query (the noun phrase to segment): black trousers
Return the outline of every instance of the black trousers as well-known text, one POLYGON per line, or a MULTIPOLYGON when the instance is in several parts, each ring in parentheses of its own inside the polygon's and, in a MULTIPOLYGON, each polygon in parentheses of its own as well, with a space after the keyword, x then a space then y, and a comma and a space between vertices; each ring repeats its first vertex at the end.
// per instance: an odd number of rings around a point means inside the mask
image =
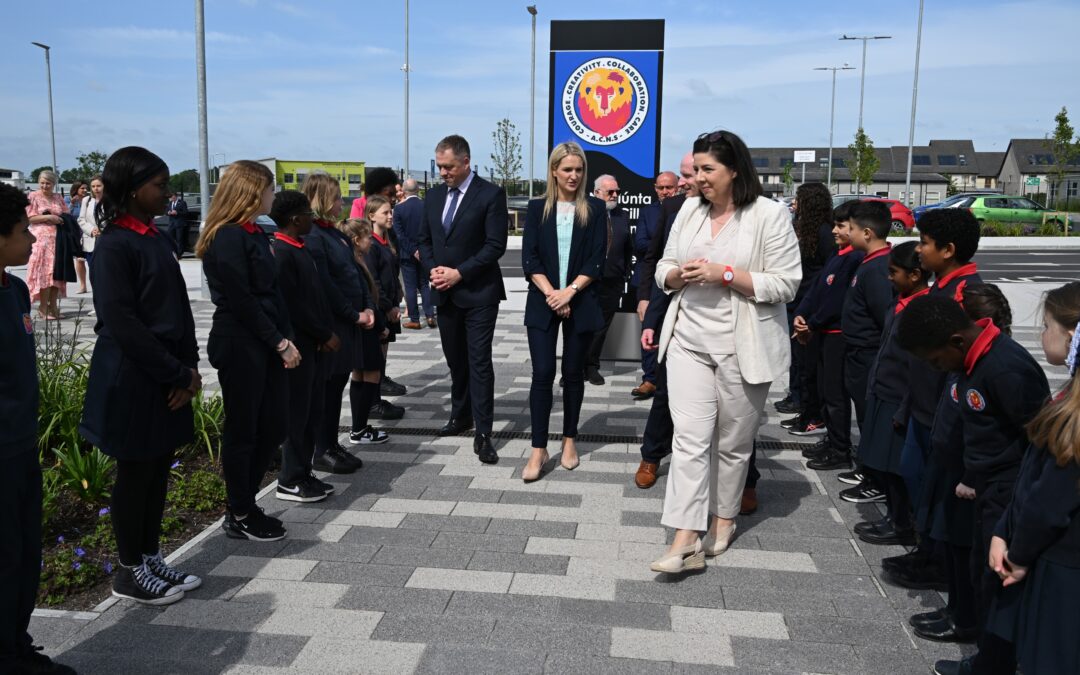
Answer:
POLYGON ((847 396, 853 401, 858 428, 862 428, 865 416, 868 380, 869 372, 877 353, 877 349, 848 347, 845 354, 844 379, 847 396))
POLYGON ((27 631, 36 600, 41 566, 42 508, 42 477, 37 449, 32 447, 16 455, 4 458, 4 469, 0 474, 0 667, 5 673, 10 661, 31 651, 32 641, 27 631))
POLYGON ((576 333, 572 319, 565 321, 554 319, 546 330, 529 327, 527 332, 532 371, 529 401, 530 405, 532 447, 543 448, 547 446, 550 415, 553 403, 553 388, 556 371, 556 352, 558 336, 561 326, 563 338, 562 375, 564 380, 563 393, 563 437, 576 438, 585 388, 584 383, 585 358, 593 336, 592 332, 576 333))
POLYGON ((173 453, 169 453, 144 461, 130 460, 116 460, 116 479, 112 492, 110 514, 121 564, 131 567, 141 564, 143 555, 153 555, 159 552, 162 520, 173 453))
MULTIPOLYGON (((791 364, 789 368, 789 396, 794 404, 801 407, 803 403, 805 394, 802 379, 802 365, 805 350, 799 342, 794 339, 790 341, 791 347, 791 364)), ((789 303, 787 307, 788 334, 790 335, 794 333, 793 323, 795 315, 795 303, 789 303)))
POLYGON ((906 481, 900 475, 868 468, 864 466, 862 470, 865 476, 870 479, 873 485, 885 493, 887 508, 887 516, 898 530, 910 530, 914 527, 911 501, 906 481))
POLYGON ((670 414, 667 381, 666 362, 662 361, 657 363, 656 370, 656 391, 653 397, 643 436, 643 440, 640 452, 643 460, 658 463, 672 452, 671 445, 674 431, 673 422, 670 414))
POLYGON ((344 390, 350 379, 350 373, 329 373, 320 383, 316 381, 316 386, 323 386, 322 411, 315 410, 318 420, 316 424, 314 457, 320 457, 329 449, 336 446, 338 442, 344 390))
POLYGON ((585 365, 587 371, 598 370, 600 365, 600 358, 607 334, 623 294, 624 280, 620 278, 603 278, 598 283, 597 290, 604 320, 604 325, 600 330, 593 334, 585 365))
POLYGON ((822 344, 821 335, 814 333, 805 346, 795 342, 793 348, 800 352, 799 389, 799 395, 804 415, 811 420, 820 421, 824 419, 824 414, 820 386, 818 379, 820 368, 821 350, 822 344))
POLYGON ((226 486, 228 505, 234 515, 247 515, 254 507, 259 486, 275 453, 286 439, 288 423, 289 391, 287 374, 280 356, 254 339, 216 336, 212 334, 208 342, 207 351, 212 365, 217 369, 223 397, 225 415, 221 459, 226 486))
POLYGON ((966 545, 962 546, 949 543, 944 545, 944 558, 948 587, 948 600, 947 607, 955 624, 962 629, 969 629, 977 626, 977 618, 975 590, 972 585, 970 571, 971 547, 966 545))
POLYGON ((313 348, 305 346, 301 351, 301 361, 298 367, 287 371, 288 401, 288 423, 286 440, 282 450, 282 461, 278 478, 279 484, 292 486, 310 474, 314 452, 316 431, 319 423, 325 395, 325 384, 318 379, 321 355, 313 348))
POLYGON ((976 519, 973 544, 970 560, 970 577, 975 590, 978 625, 981 629, 978 641, 979 651, 975 658, 973 672, 978 674, 1011 675, 1016 672, 1016 661, 1015 646, 986 628, 993 599, 1001 587, 1001 580, 988 566, 989 547, 996 525, 1011 500, 1015 484, 1011 481, 989 483, 977 496, 975 505, 976 519))
POLYGON ((463 309, 448 302, 439 306, 439 319, 438 324, 444 355, 451 374, 451 419, 474 419, 476 434, 490 434, 493 426, 494 392, 494 371, 492 361, 492 344, 498 312, 498 304, 463 309))
POLYGON ((846 345, 842 335, 837 333, 827 333, 820 336, 821 344, 818 378, 820 395, 823 405, 824 420, 827 426, 827 437, 832 448, 845 452, 851 447, 851 402, 845 387, 844 370, 846 345))
POLYGON ((170 228, 170 234, 173 240, 174 248, 177 257, 181 258, 186 248, 190 229, 190 223, 184 220, 170 228))

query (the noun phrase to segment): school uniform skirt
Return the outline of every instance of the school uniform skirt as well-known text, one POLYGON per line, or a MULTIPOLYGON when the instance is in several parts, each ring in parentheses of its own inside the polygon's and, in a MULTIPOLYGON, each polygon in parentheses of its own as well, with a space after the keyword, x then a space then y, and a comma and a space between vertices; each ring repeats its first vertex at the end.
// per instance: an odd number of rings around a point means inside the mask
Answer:
POLYGON ((961 482, 963 475, 963 466, 949 466, 942 462, 942 458, 932 454, 928 461, 923 474, 923 485, 918 502, 915 506, 917 531, 926 533, 935 541, 960 546, 969 546, 974 537, 975 501, 957 498, 955 494, 956 485, 961 482))
POLYGON ((381 371, 385 363, 381 347, 381 341, 379 337, 380 328, 378 322, 373 329, 357 329, 352 356, 353 360, 352 365, 353 370, 368 371, 381 371))
POLYGON ((319 367, 316 378, 324 380, 332 376, 353 371, 354 354, 356 347, 358 327, 354 324, 335 320, 333 329, 342 344, 338 352, 327 352, 320 354, 319 367))
POLYGON ((865 415, 858 452, 858 459, 861 464, 873 470, 900 475, 900 459, 905 439, 905 430, 897 431, 893 426, 893 420, 899 409, 899 404, 882 400, 870 393, 867 398, 865 415))
POLYGON ((1041 674, 1076 673, 1080 662, 1080 640, 1076 639, 1077 599, 1080 595, 1080 568, 1068 567, 1040 558, 1021 584, 1001 589, 993 601, 987 627, 991 631, 1015 644, 1018 664, 1023 673, 1032 675, 1041 674))

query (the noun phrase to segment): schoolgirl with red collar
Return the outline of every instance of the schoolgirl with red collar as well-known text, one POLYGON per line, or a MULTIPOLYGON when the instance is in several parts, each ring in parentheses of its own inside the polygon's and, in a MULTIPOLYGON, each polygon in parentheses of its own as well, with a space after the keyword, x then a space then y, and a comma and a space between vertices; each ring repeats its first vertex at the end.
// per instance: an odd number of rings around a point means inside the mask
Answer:
POLYGON ((190 403, 202 384, 197 368, 199 358, 193 318, 180 266, 172 254, 171 240, 156 229, 152 219, 163 212, 169 173, 164 161, 142 147, 124 147, 111 154, 102 172, 103 192, 97 208, 102 231, 96 242, 93 269, 97 340, 93 352, 80 432, 88 441, 116 460, 116 476, 110 512, 120 560, 113 579, 113 595, 151 605, 173 604, 202 583, 198 577, 178 571, 165 563, 160 553, 159 542, 168 479, 175 449, 194 441, 193 412, 190 403))
MULTIPOLYGON (((392 203, 387 198, 380 195, 370 195, 365 205, 365 219, 371 224, 371 247, 365 254, 366 266, 378 286, 378 310, 382 313, 387 332, 380 344, 383 355, 383 362, 381 376, 380 393, 399 395, 406 393, 405 386, 395 382, 386 375, 388 349, 401 331, 401 315, 400 306, 404 296, 400 272, 400 260, 392 233, 393 221, 392 203)), ((380 395, 377 400, 378 410, 386 407, 387 403, 380 395)))
POLYGON ((1001 581, 986 566, 993 531, 1012 497, 1016 479, 1028 441, 1025 428, 1048 398, 1049 388, 1043 371, 1026 350, 1006 335, 989 318, 973 322, 955 300, 942 294, 930 294, 912 302, 901 317, 897 338, 902 347, 941 372, 958 372, 957 389, 964 446, 964 475, 954 491, 958 498, 974 500, 974 535, 972 545, 971 568, 975 583, 978 624, 982 630, 978 638, 979 652, 970 662, 970 672, 1014 672, 1015 657, 1012 643, 985 629, 989 606, 1001 581))
POLYGON ((195 251, 201 260, 215 311, 207 347, 210 362, 218 371, 225 411, 221 461, 226 484, 227 508, 223 529, 230 538, 264 541, 278 541, 287 534, 280 520, 266 515, 255 503, 255 497, 272 458, 286 438, 289 402, 286 369, 297 367, 302 357, 291 339, 292 331, 286 306, 276 281, 274 260, 270 242, 254 219, 269 212, 274 196, 274 176, 267 168, 256 162, 245 160, 232 163, 221 179, 195 251))

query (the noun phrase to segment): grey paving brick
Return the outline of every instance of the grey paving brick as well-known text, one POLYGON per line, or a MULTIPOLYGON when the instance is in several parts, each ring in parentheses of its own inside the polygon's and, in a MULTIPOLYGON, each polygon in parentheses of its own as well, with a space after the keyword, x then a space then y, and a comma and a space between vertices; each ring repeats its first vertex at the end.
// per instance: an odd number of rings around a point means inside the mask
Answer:
POLYGON ((516 617, 527 620, 550 621, 556 618, 560 600, 549 597, 497 594, 477 592, 455 591, 445 609, 445 614, 449 616, 470 616, 486 618, 516 617))
MULTIPOLYGON (((452 488, 438 487, 428 487, 421 495, 422 500, 448 500, 457 502, 498 503, 503 493, 495 490, 471 489, 467 487, 456 487, 452 488)), ((468 481, 468 477, 459 477, 468 481)))
POLYGON ((478 550, 473 554, 467 569, 494 571, 530 573, 535 574, 566 575, 569 557, 564 556, 509 553, 478 550))
POLYGON ((184 645, 187 653, 185 664, 212 665, 220 671, 233 664, 246 664, 258 666, 276 666, 292 663, 308 641, 308 637, 284 635, 266 635, 242 631, 203 630, 192 633, 184 645))
POLYGON ((601 601, 572 598, 564 598, 559 600, 557 615, 558 620, 572 623, 614 627, 639 628, 653 630, 671 630, 670 609, 660 604, 629 602, 601 601))
POLYGON ((787 617, 802 615, 816 616, 823 615, 835 615, 836 611, 829 601, 818 594, 786 591, 771 590, 767 588, 741 588, 727 585, 723 590, 723 605, 729 609, 755 611, 774 611, 783 613, 787 617))
POLYGON ((372 560, 373 563, 385 565, 396 565, 411 569, 418 567, 423 567, 457 569, 466 569, 473 554, 473 550, 463 550, 443 548, 421 548, 394 546, 383 546, 372 560))
POLYGON ((377 552, 379 545, 367 542, 354 541, 322 542, 307 540, 294 540, 289 542, 278 557, 285 558, 296 558, 310 560, 331 561, 368 562, 377 552))
POLYGON ((416 642, 428 644, 486 644, 495 624, 495 619, 466 616, 443 617, 425 616, 409 616, 391 613, 386 613, 372 634, 372 640, 400 642, 416 642))
POLYGON ((507 645, 513 645, 515 649, 536 652, 565 652, 607 656, 611 648, 611 632, 609 628, 582 624, 571 624, 559 622, 539 622, 506 617, 498 620, 493 631, 487 638, 487 646, 494 648, 507 645))
MULTIPOLYGON (((662 581, 643 581, 621 580, 616 582, 615 600, 622 602, 640 602, 688 606, 722 608, 726 605, 723 593, 718 584, 703 584, 698 581, 702 574, 685 577, 678 582, 662 581)), ((657 577, 662 579, 663 575, 657 577)))
POLYGON ((334 607, 344 609, 358 609, 375 611, 392 612, 399 616, 410 615, 441 615, 452 597, 452 592, 443 590, 365 586, 352 586, 342 597, 334 607))
MULTIPOLYGON (((667 663, 571 653, 552 653, 547 655, 544 667, 544 675, 580 675, 586 673, 590 675, 665 675, 672 672, 672 665, 667 663)), ((716 673, 714 669, 708 672, 716 673)))
POLYGON ((869 675, 890 675, 898 673, 912 673, 925 672, 927 659, 925 654, 915 649, 909 645, 906 649, 895 649, 879 646, 856 646, 855 651, 861 668, 860 672, 869 675))
POLYGON ((423 644, 389 642, 348 638, 313 637, 309 639, 304 648, 292 663, 293 671, 311 673, 356 673, 360 669, 358 664, 363 664, 361 672, 377 675, 395 675, 414 672, 424 650, 423 644))
POLYGON ((802 672, 856 674, 861 664, 851 645, 799 642, 742 637, 730 637, 735 663, 741 666, 787 669, 802 672))
POLYGON ((348 584, 353 586, 362 585, 402 587, 412 574, 413 567, 384 564, 368 564, 332 561, 320 561, 305 578, 306 581, 348 584))
POLYGON ((518 535, 528 537, 574 538, 577 528, 577 523, 565 522, 555 522, 536 520, 524 520, 492 518, 486 532, 492 534, 499 534, 518 535))
POLYGON ((581 506, 581 495, 553 493, 504 491, 500 502, 510 504, 524 504, 542 506, 568 507, 575 508, 581 506))
POLYGON ((545 656, 544 651, 530 652, 520 650, 517 645, 512 645, 512 650, 506 645, 495 648, 485 648, 474 646, 440 644, 428 646, 414 674, 419 675, 444 675, 448 673, 467 673, 478 675, 505 675, 509 673, 528 675, 542 673, 545 656))
POLYGON ((402 529, 408 529, 445 532, 465 532, 482 533, 489 527, 490 519, 482 517, 450 516, 427 514, 408 514, 398 527, 402 529))
POLYGON ((340 544, 358 544, 384 546, 419 547, 428 547, 435 538, 436 533, 428 531, 385 528, 353 527, 341 540, 340 544))
POLYGON ((205 629, 226 626, 235 631, 253 631, 269 617, 265 608, 252 603, 230 602, 219 600, 206 600, 195 597, 185 597, 184 601, 168 606, 149 622, 154 625, 161 625, 205 629))
POLYGON ((430 545, 434 548, 447 548, 514 553, 522 553, 525 549, 527 538, 522 536, 505 535, 485 533, 481 534, 473 533, 441 532, 430 545))

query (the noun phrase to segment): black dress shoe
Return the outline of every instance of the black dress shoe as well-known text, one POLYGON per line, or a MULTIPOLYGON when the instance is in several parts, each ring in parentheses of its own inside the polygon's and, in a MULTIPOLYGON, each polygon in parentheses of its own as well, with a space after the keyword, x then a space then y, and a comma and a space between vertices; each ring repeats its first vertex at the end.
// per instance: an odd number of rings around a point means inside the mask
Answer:
POLYGON ((327 454, 331 454, 346 465, 351 467, 355 470, 361 468, 363 464, 362 460, 346 451, 339 443, 338 445, 328 449, 327 454))
POLYGON ((380 400, 371 407, 369 413, 369 418, 387 421, 401 419, 404 415, 405 410, 404 407, 395 405, 385 400, 380 400))
POLYGON ((399 396, 404 395, 408 392, 406 387, 392 380, 389 376, 385 376, 380 383, 380 394, 384 396, 399 396))
POLYGON ((801 406, 792 400, 791 396, 789 396, 775 403, 774 406, 778 413, 785 414, 796 414, 801 412, 801 406))
POLYGON ((478 456, 481 462, 487 464, 496 464, 499 458, 491 442, 489 434, 477 434, 474 439, 474 451, 478 456))
POLYGON ((948 590, 948 582, 941 570, 937 566, 927 565, 920 568, 909 570, 890 568, 883 568, 883 578, 895 585, 912 590, 934 590, 944 592, 948 590))
POLYGON ((860 534, 864 532, 871 531, 883 526, 887 526, 889 523, 888 517, 873 521, 865 521, 857 523, 853 528, 853 530, 856 534, 860 534))
POLYGON ((809 459, 816 459, 822 456, 829 451, 830 447, 826 439, 822 439, 801 451, 802 457, 809 459))
POLYGON ((940 660, 936 662, 933 668, 934 675, 971 675, 973 672, 973 656, 969 656, 960 661, 944 660, 940 660))
POLYGON ((326 452, 314 458, 312 465, 314 469, 321 471, 338 474, 350 474, 356 472, 356 467, 351 463, 340 457, 329 448, 326 452))
POLYGON ((925 639, 938 642, 965 643, 974 643, 978 635, 978 630, 974 628, 960 628, 955 625, 951 618, 946 617, 934 623, 919 625, 914 627, 914 633, 918 636, 925 639))
POLYGON ((598 370, 587 370, 585 375, 586 379, 590 384, 598 386, 605 384, 605 378, 600 374, 598 370))
POLYGON ((840 451, 830 447, 829 450, 820 456, 808 461, 807 467, 814 470, 825 470, 850 469, 852 464, 851 453, 840 451))
POLYGON ((941 621, 941 620, 949 617, 946 608, 940 608, 933 611, 914 615, 909 618, 908 623, 913 627, 931 624, 941 621))
POLYGON ((879 545, 914 545, 915 541, 915 533, 912 529, 902 530, 897 529, 893 523, 888 522, 884 525, 881 525, 871 528, 866 531, 858 533, 859 539, 867 543, 879 545))
POLYGON ((932 563, 932 558, 922 549, 917 548, 908 553, 898 556, 883 558, 881 562, 883 569, 890 570, 898 570, 907 571, 918 570, 932 563))
POLYGON ((474 427, 472 419, 464 419, 452 418, 437 432, 439 436, 455 436, 474 427))

